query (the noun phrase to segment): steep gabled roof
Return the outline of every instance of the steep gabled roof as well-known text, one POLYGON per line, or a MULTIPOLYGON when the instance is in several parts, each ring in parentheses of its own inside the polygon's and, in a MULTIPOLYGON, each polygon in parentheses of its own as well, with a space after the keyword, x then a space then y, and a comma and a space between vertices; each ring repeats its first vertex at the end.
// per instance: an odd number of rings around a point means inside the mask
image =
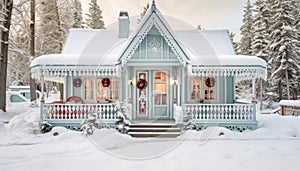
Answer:
POLYGON ((174 53, 178 58, 182 65, 184 65, 184 66, 189 63, 189 58, 181 47, 177 37, 163 16, 160 12, 153 3, 152 6, 145 15, 139 25, 135 32, 129 37, 130 40, 127 46, 124 51, 121 55, 119 59, 119 60, 123 65, 127 63, 127 61, 131 58, 135 51, 139 46, 142 41, 143 41, 147 34, 153 26, 155 26, 166 41, 171 49, 172 49, 174 53))

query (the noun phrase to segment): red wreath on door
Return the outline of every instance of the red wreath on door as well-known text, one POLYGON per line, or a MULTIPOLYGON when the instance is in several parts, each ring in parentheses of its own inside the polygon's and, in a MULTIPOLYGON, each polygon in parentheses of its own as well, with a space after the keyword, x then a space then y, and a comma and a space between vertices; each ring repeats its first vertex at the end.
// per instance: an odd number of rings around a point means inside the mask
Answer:
POLYGON ((79 78, 77 78, 73 80, 73 85, 76 87, 80 87, 82 83, 82 80, 79 78))
POLYGON ((137 88, 141 90, 145 89, 147 86, 147 81, 144 79, 139 79, 139 80, 136 84, 137 88))
POLYGON ((210 88, 215 86, 215 79, 212 77, 207 77, 205 80, 205 85, 210 88))
POLYGON ((104 78, 103 77, 102 82, 103 87, 109 87, 110 83, 110 79, 108 78, 104 78))

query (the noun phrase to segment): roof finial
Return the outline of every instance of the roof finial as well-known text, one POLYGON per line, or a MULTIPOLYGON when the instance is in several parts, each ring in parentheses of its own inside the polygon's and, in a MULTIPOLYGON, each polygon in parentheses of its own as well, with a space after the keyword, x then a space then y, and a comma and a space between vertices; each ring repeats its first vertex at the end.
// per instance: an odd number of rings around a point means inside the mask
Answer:
POLYGON ((151 8, 152 12, 155 12, 156 10, 155 0, 152 0, 152 7, 151 8))

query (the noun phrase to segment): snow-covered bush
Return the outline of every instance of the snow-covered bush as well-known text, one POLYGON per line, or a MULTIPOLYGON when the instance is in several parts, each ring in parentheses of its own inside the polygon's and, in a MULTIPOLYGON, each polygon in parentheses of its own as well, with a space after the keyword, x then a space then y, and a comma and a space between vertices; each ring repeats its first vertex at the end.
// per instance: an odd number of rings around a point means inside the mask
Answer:
POLYGON ((196 127, 196 125, 192 117, 192 113, 189 112, 185 114, 183 118, 183 128, 184 130, 188 130, 195 129, 196 127))
POLYGON ((183 123, 183 110, 181 106, 176 106, 175 111, 174 117, 175 121, 175 124, 180 125, 184 124, 183 123))
POLYGON ((127 129, 125 129, 129 126, 129 122, 130 123, 127 115, 126 114, 126 107, 124 103, 122 102, 117 101, 115 104, 115 111, 117 115, 118 121, 116 121, 117 129, 119 132, 123 133, 127 133, 127 129))
POLYGON ((98 128, 99 128, 99 124, 96 121, 96 113, 91 112, 89 113, 88 114, 88 118, 84 120, 81 124, 81 126, 82 134, 86 136, 86 135, 90 134, 94 134, 93 133, 97 127, 98 128))
POLYGON ((53 127, 52 125, 45 121, 40 124, 40 129, 41 133, 46 133, 51 131, 53 127))

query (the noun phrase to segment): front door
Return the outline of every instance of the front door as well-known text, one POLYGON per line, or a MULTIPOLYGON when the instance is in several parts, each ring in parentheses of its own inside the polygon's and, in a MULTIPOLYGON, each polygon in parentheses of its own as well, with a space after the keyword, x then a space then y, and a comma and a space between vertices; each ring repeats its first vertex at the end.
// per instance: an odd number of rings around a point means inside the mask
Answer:
POLYGON ((164 70, 148 70, 144 71, 137 71, 137 88, 136 97, 137 101, 136 110, 136 119, 157 119, 162 118, 166 119, 170 118, 170 91, 169 84, 170 80, 169 76, 169 72, 164 70))

